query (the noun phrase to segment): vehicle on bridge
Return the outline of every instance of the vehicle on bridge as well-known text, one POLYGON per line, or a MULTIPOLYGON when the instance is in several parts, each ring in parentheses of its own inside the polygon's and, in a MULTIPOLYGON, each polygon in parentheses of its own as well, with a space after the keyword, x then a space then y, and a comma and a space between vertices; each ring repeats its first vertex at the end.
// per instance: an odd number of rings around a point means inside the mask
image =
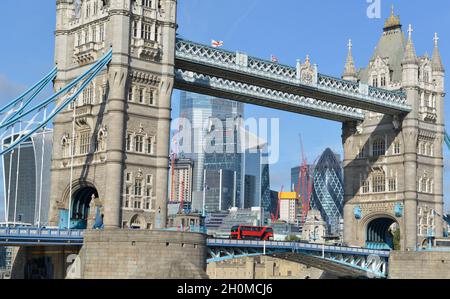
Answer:
POLYGON ((249 226, 238 225, 240 226, 235 226, 231 228, 231 233, 230 237, 234 240, 251 240, 266 241, 274 239, 274 235, 273 228, 269 227, 249 226))

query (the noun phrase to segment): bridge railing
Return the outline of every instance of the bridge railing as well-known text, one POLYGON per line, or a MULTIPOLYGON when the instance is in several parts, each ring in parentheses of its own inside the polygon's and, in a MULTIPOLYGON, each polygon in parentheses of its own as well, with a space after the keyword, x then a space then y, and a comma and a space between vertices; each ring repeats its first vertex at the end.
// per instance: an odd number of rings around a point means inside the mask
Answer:
POLYGON ((68 230, 60 229, 38 228, 29 228, 25 227, 23 228, 17 227, 19 228, 13 228, 8 227, 4 228, 0 228, 0 236, 21 237, 33 237, 40 238, 38 237, 59 238, 82 238, 84 234, 84 230, 68 230))
POLYGON ((208 246, 225 247, 256 247, 260 248, 265 247, 266 249, 275 248, 291 249, 294 251, 310 250, 315 251, 322 251, 339 253, 346 254, 371 255, 374 255, 382 257, 389 257, 390 252, 383 250, 375 250, 363 248, 346 247, 317 244, 294 242, 259 241, 241 240, 218 239, 208 239, 207 243, 208 246))

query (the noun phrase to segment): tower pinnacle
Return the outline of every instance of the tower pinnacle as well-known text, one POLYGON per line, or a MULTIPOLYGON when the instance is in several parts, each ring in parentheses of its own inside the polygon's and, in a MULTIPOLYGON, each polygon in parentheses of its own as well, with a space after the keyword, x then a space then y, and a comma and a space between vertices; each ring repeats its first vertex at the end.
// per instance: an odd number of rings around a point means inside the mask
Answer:
POLYGON ((408 39, 402 64, 416 64, 419 62, 418 61, 415 49, 412 38, 413 29, 411 23, 408 27, 408 39))
POLYGON ((438 45, 439 38, 437 33, 435 33, 434 38, 434 49, 432 59, 432 67, 434 71, 444 72, 445 70, 442 61, 438 45))
POLYGON ((352 48, 353 46, 352 41, 350 38, 347 47, 348 45, 348 52, 347 59, 344 70, 343 79, 346 80, 355 81, 357 80, 357 76, 354 62, 352 54, 352 48))

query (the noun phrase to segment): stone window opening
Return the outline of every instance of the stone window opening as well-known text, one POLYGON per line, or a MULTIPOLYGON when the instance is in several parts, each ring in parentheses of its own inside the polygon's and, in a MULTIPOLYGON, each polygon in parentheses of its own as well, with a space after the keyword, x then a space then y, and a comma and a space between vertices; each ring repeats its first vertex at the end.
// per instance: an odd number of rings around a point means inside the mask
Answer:
POLYGON ((394 145, 394 152, 393 150, 394 155, 398 155, 401 154, 401 146, 400 142, 395 142, 394 145))
POLYGON ((363 159, 367 157, 366 150, 366 146, 362 146, 359 151, 358 155, 358 159, 363 159))
POLYGON ((144 90, 143 88, 139 90, 139 103, 142 103, 140 104, 144 103, 145 99, 144 101, 145 97, 145 88, 144 90))
POLYGON ((372 151, 373 157, 377 157, 384 156, 386 152, 386 147, 385 140, 382 138, 377 138, 373 143, 373 149, 372 151))
POLYGON ((397 179, 395 177, 391 177, 393 178, 390 178, 388 184, 389 188, 389 192, 393 192, 397 191, 397 179))
POLYGON ((382 172, 378 172, 374 174, 372 180, 373 192, 376 193, 382 193, 386 191, 386 178, 384 173, 382 172))
POLYGON ((133 98, 134 94, 133 88, 134 87, 130 86, 128 92, 128 100, 129 102, 133 102, 133 98))
POLYGON ((365 180, 364 182, 363 180, 362 187, 362 194, 368 194, 370 191, 370 184, 369 180, 365 180))
POLYGON ((133 135, 130 133, 128 133, 126 139, 126 150, 128 151, 132 151, 132 145, 133 135))
POLYGON ((90 85, 83 90, 82 95, 82 104, 85 105, 91 105, 93 104, 94 92, 94 87, 92 83, 90 85))
POLYGON ((381 87, 385 87, 386 85, 386 76, 383 74, 382 73, 381 80, 381 87))
POLYGON ((90 152, 91 140, 91 134, 90 130, 86 130, 79 133, 79 138, 80 142, 79 147, 79 154, 82 155, 87 154, 90 152))
POLYGON ((152 28, 151 24, 146 23, 142 23, 141 29, 142 27, 141 34, 141 38, 147 41, 151 41, 151 36, 152 28))
POLYGON ((151 8, 152 6, 152 0, 142 0, 142 5, 147 8, 151 8))
POLYGON ((70 156, 70 143, 68 139, 68 136, 64 136, 62 139, 61 143, 62 149, 62 157, 65 158, 70 156))
POLYGON ((144 136, 142 135, 136 135, 135 138, 135 151, 139 153, 143 153, 144 151, 144 136))

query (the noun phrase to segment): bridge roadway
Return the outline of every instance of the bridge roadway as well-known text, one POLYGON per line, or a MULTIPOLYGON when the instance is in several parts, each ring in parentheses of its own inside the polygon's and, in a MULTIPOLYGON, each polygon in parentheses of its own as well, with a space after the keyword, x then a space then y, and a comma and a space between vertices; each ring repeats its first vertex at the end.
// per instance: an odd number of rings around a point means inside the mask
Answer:
MULTIPOLYGON (((283 259, 303 264, 320 269, 337 276, 384 278, 387 276, 387 268, 390 251, 374 250, 359 248, 332 246, 294 242, 254 241, 245 241, 222 239, 207 239, 208 253, 208 263, 219 262, 239 258, 265 255, 283 259)), ((8 228, 2 227, 0 231, 0 246, 83 246, 84 230, 65 230, 46 228, 8 228)))
POLYGON ((407 102, 406 95, 401 91, 390 91, 355 82, 348 81, 317 73, 317 66, 310 66, 309 70, 299 63, 296 68, 249 56, 243 53, 214 48, 182 39, 177 39, 176 43, 175 66, 175 88, 249 103, 339 121, 356 121, 365 119, 363 110, 392 115, 399 115, 409 113, 412 109, 407 102), (307 76, 305 81, 304 72, 307 76))

